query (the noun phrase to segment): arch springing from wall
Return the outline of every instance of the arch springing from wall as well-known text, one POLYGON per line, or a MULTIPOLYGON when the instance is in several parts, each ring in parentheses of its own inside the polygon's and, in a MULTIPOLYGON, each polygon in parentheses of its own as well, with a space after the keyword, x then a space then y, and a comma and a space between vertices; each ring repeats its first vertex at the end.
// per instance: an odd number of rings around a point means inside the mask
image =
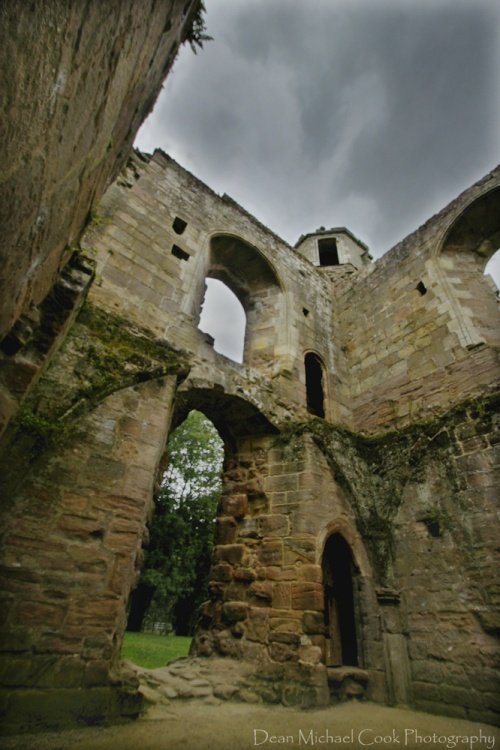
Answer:
POLYGON ((246 316, 243 306, 238 298, 230 288, 220 280, 206 278, 206 291, 202 306, 199 324, 199 329, 203 332, 207 333, 214 338, 214 349, 218 352, 239 363, 243 362, 246 326, 246 316))

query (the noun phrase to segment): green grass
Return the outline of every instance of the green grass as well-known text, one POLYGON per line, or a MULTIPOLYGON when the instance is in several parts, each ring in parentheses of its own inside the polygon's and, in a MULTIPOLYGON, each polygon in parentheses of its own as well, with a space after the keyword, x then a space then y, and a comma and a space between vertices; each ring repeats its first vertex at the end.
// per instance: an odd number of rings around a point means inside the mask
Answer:
POLYGON ((191 641, 191 637, 169 635, 165 636, 145 633, 126 632, 122 649, 122 658, 131 661, 137 665, 147 668, 156 668, 164 666, 173 659, 183 656, 187 656, 191 641))

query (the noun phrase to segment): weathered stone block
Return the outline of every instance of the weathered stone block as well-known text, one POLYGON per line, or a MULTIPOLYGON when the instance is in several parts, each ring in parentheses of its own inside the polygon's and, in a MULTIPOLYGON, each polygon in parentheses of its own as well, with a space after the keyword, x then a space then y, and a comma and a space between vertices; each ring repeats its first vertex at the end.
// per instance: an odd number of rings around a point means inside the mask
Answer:
POLYGON ((233 517, 218 517, 216 523, 216 531, 215 536, 216 544, 225 545, 232 544, 236 541, 237 525, 233 517))
POLYGON ((303 613, 302 624, 304 633, 311 634, 324 635, 325 631, 325 624, 323 612, 313 611, 309 612, 307 611, 303 613))
POLYGON ((322 583, 323 577, 321 566, 317 565, 312 565, 304 564, 302 565, 297 565, 295 569, 296 573, 297 580, 307 582, 322 583))
POLYGON ((229 545, 219 545, 215 547, 214 553, 214 557, 217 562, 226 562, 232 565, 241 563, 244 551, 244 545, 231 544, 229 545))
POLYGON ((231 565, 227 563, 221 563, 212 567, 211 574, 214 581, 224 582, 229 583, 232 579, 233 575, 232 573, 233 569, 231 565))
POLYGON ((322 651, 319 647, 312 645, 307 645, 305 646, 300 646, 299 651, 299 659, 304 662, 311 664, 319 664, 322 659, 322 651))
POLYGON ((257 553, 258 559, 261 565, 266 566, 270 566, 281 565, 283 561, 283 542, 280 540, 272 540, 264 539, 257 553))
POLYGON ((287 516, 279 514, 272 515, 266 515, 258 517, 258 528, 263 537, 269 537, 278 536, 282 537, 287 535, 289 530, 289 520, 287 516))
POLYGON ((302 610, 317 610, 322 611, 324 607, 324 599, 323 588, 320 584, 308 583, 292 583, 292 592, 292 608, 302 610))
POLYGON ((220 511, 223 516, 232 516, 238 520, 243 518, 248 513, 248 500, 246 494, 232 494, 230 495, 222 495, 220 502, 220 511))
POLYGON ((269 651, 271 658, 275 661, 279 662, 294 661, 298 660, 298 646, 295 647, 291 645, 278 642, 274 642, 270 644, 269 651))
POLYGON ((246 619, 248 611, 248 605, 243 602, 235 601, 237 602, 225 602, 222 607, 222 619, 226 624, 231 625, 246 619))
POLYGON ((276 609, 291 609, 291 584, 281 582, 272 584, 272 607, 276 609))
POLYGON ((315 540, 309 536, 307 537, 287 538, 284 542, 284 561, 285 565, 294 565, 297 563, 304 563, 309 564, 315 562, 316 549, 315 540))
POLYGON ((248 590, 249 592, 249 596, 254 604, 256 603, 264 605, 270 604, 272 600, 272 584, 270 583, 259 581, 255 581, 250 586, 248 590))
POLYGON ((234 581, 244 583, 250 583, 257 579, 257 574, 254 569, 246 567, 239 567, 234 570, 232 575, 234 581))

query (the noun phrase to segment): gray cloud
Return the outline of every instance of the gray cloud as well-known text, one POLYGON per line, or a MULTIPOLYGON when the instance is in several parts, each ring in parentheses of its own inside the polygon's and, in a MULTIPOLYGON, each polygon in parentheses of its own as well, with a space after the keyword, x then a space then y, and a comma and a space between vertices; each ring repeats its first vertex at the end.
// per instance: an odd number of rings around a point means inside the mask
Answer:
POLYGON ((321 225, 347 225, 379 255, 496 164, 499 159, 497 83, 499 12, 495 0, 310 0, 206 0, 208 32, 215 38, 195 57, 188 48, 183 49, 154 112, 139 134, 138 146, 148 151, 159 145, 218 192, 227 192, 289 242, 321 225))

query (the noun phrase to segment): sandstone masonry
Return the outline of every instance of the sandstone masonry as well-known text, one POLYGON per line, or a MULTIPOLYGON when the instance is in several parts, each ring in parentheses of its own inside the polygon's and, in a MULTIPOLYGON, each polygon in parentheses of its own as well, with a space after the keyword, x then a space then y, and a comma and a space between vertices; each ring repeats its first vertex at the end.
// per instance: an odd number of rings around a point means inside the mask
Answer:
MULTIPOLYGON (((100 221, 91 224, 72 263, 70 317, 62 326, 59 350, 46 343, 50 364, 7 429, 2 446, 2 707, 7 725, 18 727, 23 715, 40 726, 137 714, 137 678, 121 670, 120 653, 130 592, 137 580, 169 431, 194 407, 208 414, 224 439, 226 454, 208 602, 204 605, 194 647, 198 657, 228 657, 246 664, 245 683, 253 698, 309 707, 356 696, 494 723, 497 713, 498 562, 495 558, 498 445, 498 315, 496 295, 482 268, 499 243, 500 169, 493 171, 374 264, 365 245, 343 226, 306 235, 292 248, 226 196, 219 196, 159 150, 150 157, 136 152, 99 206, 100 221), (242 365, 214 352, 212 340, 197 328, 207 277, 223 280, 240 299, 248 316, 242 365)), ((13 385, 22 374, 22 347, 7 372, 13 385)))

